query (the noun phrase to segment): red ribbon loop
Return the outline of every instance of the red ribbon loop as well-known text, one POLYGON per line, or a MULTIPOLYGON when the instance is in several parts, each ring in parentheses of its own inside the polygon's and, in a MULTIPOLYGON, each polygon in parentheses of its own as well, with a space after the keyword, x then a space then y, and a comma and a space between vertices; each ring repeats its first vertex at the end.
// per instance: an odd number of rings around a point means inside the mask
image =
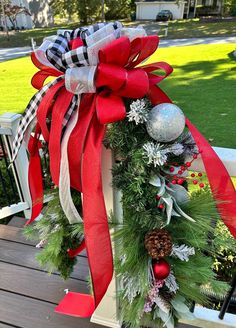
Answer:
POLYGON ((99 62, 102 63, 117 65, 117 66, 124 67, 127 63, 130 56, 130 52, 131 46, 130 40, 126 37, 122 37, 115 40, 99 51, 99 62))

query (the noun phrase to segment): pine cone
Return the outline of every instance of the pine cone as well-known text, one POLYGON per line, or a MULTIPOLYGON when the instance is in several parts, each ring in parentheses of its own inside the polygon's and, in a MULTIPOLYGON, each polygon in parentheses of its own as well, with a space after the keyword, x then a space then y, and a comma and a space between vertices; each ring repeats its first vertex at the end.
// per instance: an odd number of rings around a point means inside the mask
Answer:
POLYGON ((145 247, 147 250, 149 255, 154 259, 156 259, 164 257, 170 255, 170 254, 172 250, 172 242, 171 238, 169 234, 166 230, 162 229, 154 229, 146 234, 145 239, 145 247))

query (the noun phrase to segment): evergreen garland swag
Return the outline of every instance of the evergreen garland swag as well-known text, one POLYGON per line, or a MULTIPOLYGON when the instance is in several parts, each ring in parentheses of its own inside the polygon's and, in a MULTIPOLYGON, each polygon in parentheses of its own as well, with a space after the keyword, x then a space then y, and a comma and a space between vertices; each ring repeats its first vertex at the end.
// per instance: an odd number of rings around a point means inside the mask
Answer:
MULTIPOLYGON (((116 248, 115 263, 115 270, 121 286, 118 296, 120 300, 120 316, 128 327, 133 328, 145 326, 174 328, 180 318, 193 318, 189 309, 193 301, 205 305, 209 302, 203 290, 208 287, 216 293, 226 292, 227 284, 216 280, 215 274, 212 270, 215 253, 214 248, 207 238, 213 233, 213 223, 219 219, 214 201, 208 187, 196 189, 190 193, 188 189, 189 178, 187 171, 192 162, 198 155, 198 150, 189 132, 184 130, 177 138, 168 142, 157 142, 147 132, 146 125, 152 108, 148 100, 144 98, 136 101, 127 100, 126 104, 127 116, 125 120, 114 123, 109 126, 104 145, 112 149, 116 155, 117 160, 113 168, 113 187, 122 190, 123 224, 117 224, 117 218, 111 216, 111 224, 117 226, 114 236, 116 248)), ((54 199, 50 202, 42 219, 34 224, 25 228, 25 234, 30 238, 40 238, 43 249, 37 257, 41 265, 46 266, 49 271, 59 271, 64 279, 68 278, 73 269, 76 259, 68 256, 68 248, 77 248, 83 239, 83 224, 76 224, 70 225, 59 204, 58 196, 55 191, 54 199)), ((77 202, 77 208, 81 210, 81 201, 78 195, 73 197, 77 202)), ((216 244, 220 247, 219 237, 216 244)))

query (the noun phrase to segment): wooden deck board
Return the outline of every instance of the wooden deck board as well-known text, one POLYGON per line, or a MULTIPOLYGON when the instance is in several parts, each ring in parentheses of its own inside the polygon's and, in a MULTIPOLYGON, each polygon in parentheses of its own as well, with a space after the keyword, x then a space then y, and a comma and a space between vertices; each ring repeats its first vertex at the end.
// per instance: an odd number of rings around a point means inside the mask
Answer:
POLYGON ((4 323, 1 323, 0 321, 0 328, 6 328, 15 327, 17 326, 8 325, 4 323))
POLYGON ((0 283, 0 289, 6 290, 15 293, 22 294, 26 296, 39 299, 58 304, 65 294, 64 290, 68 289, 72 291, 78 292, 89 293, 86 283, 80 281, 75 279, 68 279, 67 281, 63 281, 59 276, 55 276, 49 275, 45 272, 38 271, 26 268, 11 264, 0 262, 0 272, 1 276, 0 283))
POLYGON ((64 316, 54 313, 55 307, 65 294, 65 289, 77 292, 88 293, 87 279, 89 271, 85 252, 83 256, 77 256, 78 262, 70 279, 63 281, 58 274, 49 275, 46 271, 40 268, 35 258, 36 253, 41 251, 34 247, 35 243, 25 240, 20 227, 0 225, 0 308, 0 328, 18 327, 21 328, 41 328, 45 327, 50 328, 90 328, 103 327, 98 325, 90 323, 89 319, 84 319, 64 316))
POLYGON ((6 225, 0 225, 0 239, 12 241, 29 245, 34 245, 36 244, 36 240, 35 242, 27 240, 25 238, 22 233, 22 229, 21 229, 17 227, 6 225))
POLYGON ((54 312, 54 305, 49 303, 19 295, 10 293, 9 292, 1 291, 0 296, 0 317, 2 322, 24 328, 45 328, 43 327, 52 328, 98 328, 102 326, 100 326, 89 322, 89 319, 85 319, 75 318, 58 314, 54 312))
MULTIPOLYGON (((43 270, 39 265, 34 256, 41 250, 29 245, 27 245, 0 239, 0 250, 1 248, 0 257, 0 261, 5 261, 3 262, 11 263, 33 269, 43 270)), ((87 258, 78 256, 77 259, 77 263, 71 277, 86 281, 89 273, 87 262, 87 258)))

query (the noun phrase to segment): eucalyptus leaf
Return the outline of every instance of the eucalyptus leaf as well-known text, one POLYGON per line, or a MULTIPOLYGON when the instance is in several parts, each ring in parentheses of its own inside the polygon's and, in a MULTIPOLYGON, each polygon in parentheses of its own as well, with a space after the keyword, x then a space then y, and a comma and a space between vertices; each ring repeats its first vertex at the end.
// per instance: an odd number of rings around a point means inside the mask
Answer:
POLYGON ((175 328, 174 318, 171 316, 165 324, 166 327, 169 328, 175 328))
POLYGON ((149 183, 154 186, 159 187, 161 187, 161 181, 159 177, 158 176, 154 176, 150 179, 149 183))
POLYGON ((189 309, 184 302, 180 300, 177 297, 175 298, 172 300, 171 299, 171 303, 175 310, 181 313, 185 313, 184 314, 189 312, 189 309))
POLYGON ((192 320, 196 319, 195 315, 191 312, 189 311, 184 313, 180 312, 179 313, 181 318, 187 320, 192 320))
POLYGON ((162 320, 164 323, 168 321, 170 317, 170 313, 167 313, 162 310, 159 308, 159 316, 162 320))

